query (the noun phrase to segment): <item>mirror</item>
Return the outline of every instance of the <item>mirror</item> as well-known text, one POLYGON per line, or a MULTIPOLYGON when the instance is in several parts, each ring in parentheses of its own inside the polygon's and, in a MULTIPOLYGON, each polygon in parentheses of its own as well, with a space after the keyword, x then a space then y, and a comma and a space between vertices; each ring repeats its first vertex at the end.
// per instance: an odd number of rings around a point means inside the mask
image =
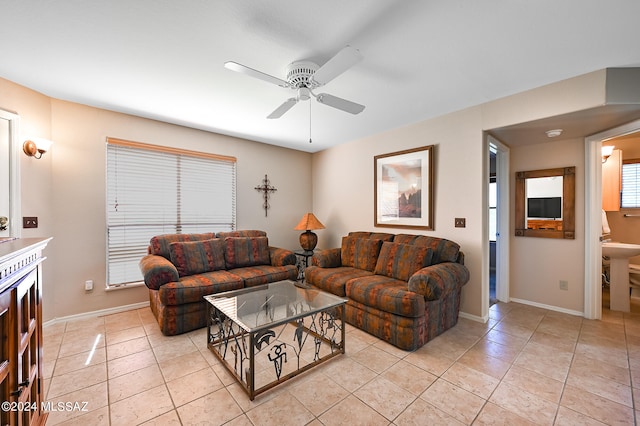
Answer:
POLYGON ((528 171, 516 173, 515 216, 515 236, 574 239, 575 237, 575 167, 562 168, 528 171))

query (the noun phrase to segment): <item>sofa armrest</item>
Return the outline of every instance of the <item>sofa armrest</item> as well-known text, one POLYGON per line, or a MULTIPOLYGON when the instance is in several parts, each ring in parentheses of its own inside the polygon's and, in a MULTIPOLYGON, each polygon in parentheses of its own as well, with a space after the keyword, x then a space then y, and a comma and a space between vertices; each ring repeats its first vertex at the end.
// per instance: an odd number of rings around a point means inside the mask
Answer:
POLYGON ((312 258, 312 265, 325 268, 332 268, 341 266, 341 248, 334 248, 331 249, 322 250, 315 252, 312 258))
POLYGON ((139 263, 139 266, 144 278, 145 285, 150 289, 156 290, 166 283, 177 281, 179 280, 179 275, 175 266, 167 259, 158 255, 150 255, 143 256, 139 263))
POLYGON ((296 265, 296 258, 295 253, 289 250, 270 246, 269 249, 270 253, 271 265, 275 266, 296 265))
POLYGON ((470 276, 469 271, 465 266, 458 263, 448 262, 438 264, 429 266, 421 269, 411 276, 408 283, 408 290, 423 295, 427 301, 438 300, 457 290, 468 282, 470 276))

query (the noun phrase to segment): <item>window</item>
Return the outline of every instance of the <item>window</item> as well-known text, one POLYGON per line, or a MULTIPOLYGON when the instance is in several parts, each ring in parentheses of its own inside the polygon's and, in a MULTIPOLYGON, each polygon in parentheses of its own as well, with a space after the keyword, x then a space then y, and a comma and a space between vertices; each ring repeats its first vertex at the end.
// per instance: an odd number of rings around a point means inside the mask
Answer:
POLYGON ((640 208, 640 159, 636 159, 632 160, 625 160, 622 169, 622 184, 621 207, 624 208, 640 208))
POLYGON ((213 232, 234 230, 236 226, 236 162, 235 158, 137 143, 107 138, 107 279, 108 287, 143 281, 138 264, 147 251, 150 239, 156 235, 171 233, 188 233, 213 232))

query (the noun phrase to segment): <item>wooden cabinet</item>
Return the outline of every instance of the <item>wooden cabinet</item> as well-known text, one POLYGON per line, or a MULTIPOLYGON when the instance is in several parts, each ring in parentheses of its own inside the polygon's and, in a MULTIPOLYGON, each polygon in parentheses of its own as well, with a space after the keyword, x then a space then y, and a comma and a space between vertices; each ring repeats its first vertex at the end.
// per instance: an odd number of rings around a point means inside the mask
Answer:
POLYGON ((2 406, 0 417, 1 425, 39 425, 45 423, 47 415, 42 408, 44 385, 42 381, 42 266, 42 250, 50 239, 19 239, 0 243, 0 327, 2 331, 2 339, 0 343, 0 399, 2 406))
MULTIPOLYGON (((10 354, 14 351, 9 342, 9 336, 14 333, 15 328, 12 322, 11 307, 11 291, 0 294, 0 328, 2 332, 2 338, 0 341, 0 393, 1 395, 0 402, 8 401, 8 396, 10 393, 10 369, 11 365, 10 354)), ((0 421, 2 425, 9 424, 9 419, 10 411, 0 410, 0 421)))
POLYGON ((602 209, 606 211, 620 211, 620 206, 622 185, 621 182, 622 158, 622 151, 618 149, 614 149, 611 155, 602 166, 602 209))

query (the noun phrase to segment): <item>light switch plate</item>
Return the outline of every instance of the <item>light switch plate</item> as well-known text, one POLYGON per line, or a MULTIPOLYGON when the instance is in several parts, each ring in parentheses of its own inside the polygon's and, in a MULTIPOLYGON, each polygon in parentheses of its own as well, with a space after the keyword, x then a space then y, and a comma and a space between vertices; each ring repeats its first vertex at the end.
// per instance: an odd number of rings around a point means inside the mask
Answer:
POLYGON ((455 223, 454 221, 455 227, 461 228, 465 228, 466 226, 466 218, 455 218, 455 223))

